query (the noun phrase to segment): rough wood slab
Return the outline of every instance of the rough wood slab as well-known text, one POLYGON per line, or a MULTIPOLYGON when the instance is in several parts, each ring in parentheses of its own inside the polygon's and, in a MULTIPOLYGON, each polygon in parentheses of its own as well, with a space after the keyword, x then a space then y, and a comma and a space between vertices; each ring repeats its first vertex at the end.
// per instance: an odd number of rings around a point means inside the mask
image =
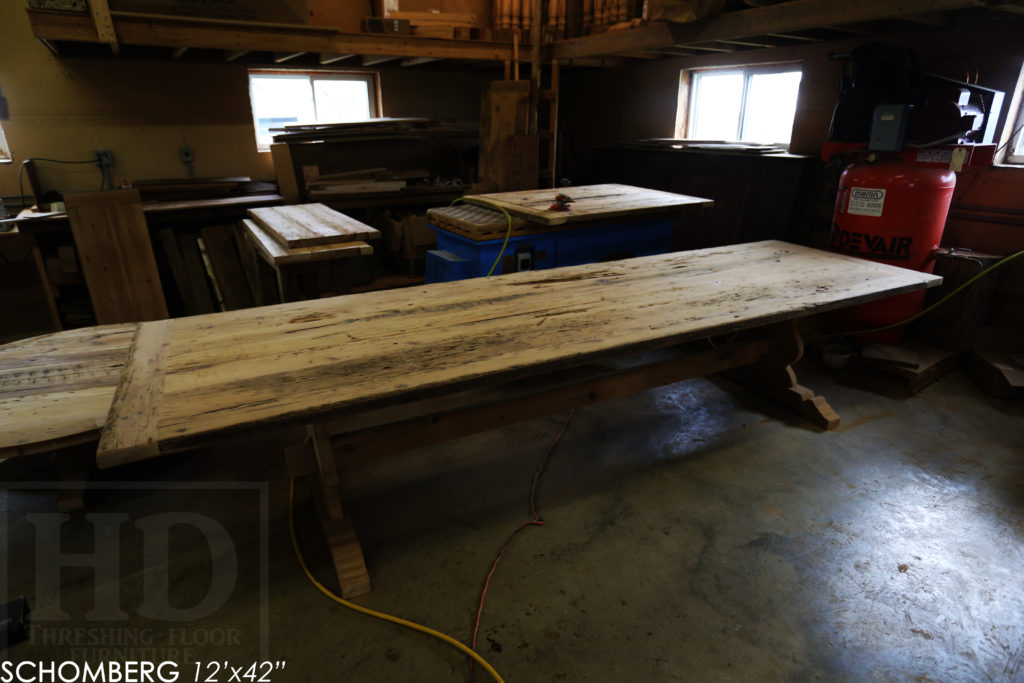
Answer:
MULTIPOLYGON (((378 407, 579 365, 602 357, 668 346, 690 340, 768 324, 937 285, 940 277, 775 241, 768 241, 617 261, 309 301, 173 320, 162 396, 154 417, 158 448, 168 450, 204 442, 210 438, 278 423, 314 421, 352 409, 378 407)), ((125 460, 116 450, 97 456, 100 467, 125 460)), ((152 435, 153 424, 139 431, 152 435)))
POLYGON ((685 206, 712 206, 713 200, 618 184, 601 184, 585 186, 476 195, 466 195, 465 201, 483 206, 487 203, 500 205, 515 216, 521 216, 545 225, 559 225, 572 222, 658 213, 672 213, 685 206), (548 209, 558 193, 567 194, 575 200, 570 211, 552 211, 548 209))
POLYGON ((293 263, 319 261, 360 256, 373 254, 373 247, 365 242, 359 241, 353 241, 319 246, 303 247, 288 249, 282 246, 255 222, 250 220, 242 220, 246 236, 254 245, 266 261, 274 266, 293 263))
POLYGON ((118 459, 125 462, 153 457, 159 453, 157 431, 159 410, 170 348, 172 321, 164 320, 137 328, 133 337, 127 361, 122 371, 99 442, 98 455, 110 453, 110 464, 118 464, 118 459))
POLYGON ((284 247, 289 249, 379 238, 379 231, 348 216, 318 203, 309 204, 249 209, 248 215, 259 224, 263 230, 284 247))
POLYGON ((0 346, 0 438, 0 458, 32 453, 97 439, 104 423, 127 356, 135 324, 123 324, 73 330, 19 341, 0 346))
POLYGON ((169 317, 140 197, 137 189, 66 194, 64 198, 75 243, 98 324, 106 324, 159 320, 169 317))

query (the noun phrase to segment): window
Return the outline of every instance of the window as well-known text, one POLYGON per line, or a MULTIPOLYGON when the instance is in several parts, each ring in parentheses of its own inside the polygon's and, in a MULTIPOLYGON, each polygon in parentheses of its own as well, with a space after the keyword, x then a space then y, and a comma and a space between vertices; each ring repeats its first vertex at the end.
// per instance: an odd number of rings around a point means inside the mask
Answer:
POLYGON ((9 162, 11 161, 10 153, 3 130, 2 125, 0 125, 0 163, 9 162))
POLYGON ((291 124, 348 122, 369 119, 380 115, 377 75, 372 72, 305 71, 256 70, 249 71, 250 96, 258 150, 268 151, 274 135, 269 129, 291 124))
POLYGON ((1009 164, 1015 164, 1024 165, 1024 67, 1022 67, 1015 90, 1013 100, 1006 124, 1005 138, 1002 144, 1006 150, 1003 162, 1009 164))
POLYGON ((712 141, 739 141, 788 145, 791 135, 802 71, 792 65, 783 66, 696 70, 689 73, 688 103, 681 102, 679 137, 712 141))

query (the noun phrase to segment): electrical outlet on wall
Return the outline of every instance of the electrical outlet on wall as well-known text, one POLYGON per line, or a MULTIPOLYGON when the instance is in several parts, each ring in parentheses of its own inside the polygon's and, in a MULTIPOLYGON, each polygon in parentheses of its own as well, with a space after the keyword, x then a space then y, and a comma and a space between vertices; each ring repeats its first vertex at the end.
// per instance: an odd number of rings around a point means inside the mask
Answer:
POLYGON ((100 149, 93 152, 96 165, 102 169, 113 165, 113 158, 111 150, 100 149))
POLYGON ((100 189, 113 189, 114 187, 111 178, 110 169, 113 165, 113 156, 110 150, 101 149, 93 151, 96 166, 101 170, 102 176, 100 189))

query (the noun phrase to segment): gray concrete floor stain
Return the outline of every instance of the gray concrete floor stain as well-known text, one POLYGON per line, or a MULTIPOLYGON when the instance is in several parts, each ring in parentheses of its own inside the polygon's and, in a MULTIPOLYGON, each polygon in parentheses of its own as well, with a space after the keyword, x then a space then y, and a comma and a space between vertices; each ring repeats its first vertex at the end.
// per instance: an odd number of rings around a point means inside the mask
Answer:
MULTIPOLYGON (((838 384, 812 367, 800 370, 805 383, 827 396, 844 420, 837 432, 815 431, 768 402, 717 379, 692 381, 580 410, 545 470, 537 497, 545 527, 528 529, 513 541, 491 585, 480 634, 480 650, 508 681, 1024 680, 1024 405, 983 396, 962 374, 954 373, 912 399, 897 399, 838 384)), ((533 469, 567 416, 554 416, 373 462, 357 463, 346 472, 349 509, 362 539, 375 590, 359 604, 410 618, 467 641, 482 580, 507 533, 528 517, 528 492, 533 469)), ((468 679, 465 657, 426 637, 357 615, 326 600, 311 587, 292 559, 287 530, 287 488, 280 447, 298 438, 296 433, 229 441, 212 448, 101 473, 102 481, 269 481, 269 655, 289 662, 283 680, 391 681, 468 679)), ((228 527, 241 559, 236 594, 195 628, 237 630, 238 646, 194 645, 191 655, 202 660, 258 658, 260 600, 256 566, 250 563, 260 540, 255 503, 225 495, 95 490, 90 496, 90 511, 123 511, 135 516, 185 508, 215 515, 228 527)), ((181 606, 200 600, 211 574, 204 544, 186 534, 173 539, 172 587, 181 606)), ((121 593, 131 627, 149 628, 157 647, 172 647, 178 624, 153 623, 134 613, 143 582, 135 561, 142 551, 138 535, 125 535, 121 593)), ((300 541, 317 575, 334 585, 306 485, 300 481, 296 500, 300 541)), ((8 498, 8 556, 31 551, 31 529, 23 513, 50 505, 45 495, 15 492, 8 498)), ((88 572, 67 571, 61 597, 72 626, 84 626, 93 595, 88 572)), ((44 461, 24 459, 0 464, 0 479, 28 479, 46 474, 44 461)), ((13 659, 67 657, 67 647, 38 642, 15 646, 6 654, 13 659)), ((90 547, 84 523, 72 515, 64 550, 90 547)), ((33 573, 11 570, 8 593, 35 593, 33 573)))

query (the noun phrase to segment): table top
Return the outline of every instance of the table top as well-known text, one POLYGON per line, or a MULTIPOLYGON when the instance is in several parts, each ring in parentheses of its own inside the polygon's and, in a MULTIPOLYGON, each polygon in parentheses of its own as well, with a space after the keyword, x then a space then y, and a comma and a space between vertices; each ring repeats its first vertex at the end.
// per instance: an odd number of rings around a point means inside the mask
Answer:
POLYGON ((281 245, 255 222, 244 218, 242 223, 248 237, 266 262, 275 267, 295 263, 304 263, 356 257, 373 254, 373 246, 362 241, 352 241, 333 244, 286 248, 281 245))
POLYGON ((941 277, 776 241, 770 241, 468 280, 152 322, 61 332, 0 347, 0 456, 39 449, 39 445, 94 435, 106 418, 98 463, 110 466, 252 428, 319 419, 355 409, 383 406, 584 364, 605 356, 656 348, 791 319, 937 285, 941 277), (114 400, 116 377, 127 363, 114 400))
POLYGON ((714 202, 710 199, 618 184, 600 184, 574 187, 497 193, 465 196, 466 202, 483 206, 500 206, 514 216, 520 216, 543 225, 562 225, 568 223, 664 213, 676 213, 681 208, 691 206, 711 206, 714 202), (570 211, 557 211, 549 209, 558 194, 565 194, 573 199, 570 211))
POLYGON ((775 241, 762 242, 455 282, 139 324, 128 365, 116 393, 100 443, 97 461, 103 467, 153 456, 164 450, 199 444, 211 438, 278 423, 307 422, 354 409, 377 407, 583 364, 603 356, 645 350, 790 319, 939 284, 937 276, 775 241))

